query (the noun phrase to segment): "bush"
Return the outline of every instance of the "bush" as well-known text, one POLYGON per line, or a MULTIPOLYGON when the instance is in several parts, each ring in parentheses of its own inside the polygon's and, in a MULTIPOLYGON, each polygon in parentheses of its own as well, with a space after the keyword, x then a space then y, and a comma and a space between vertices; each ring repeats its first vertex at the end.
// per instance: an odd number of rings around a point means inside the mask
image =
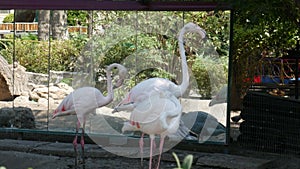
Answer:
POLYGON ((197 84, 198 94, 202 96, 200 97, 207 98, 211 98, 212 95, 218 92, 223 85, 228 83, 227 82, 228 76, 227 77, 228 70, 227 65, 227 57, 221 58, 217 60, 215 60, 211 58, 206 58, 199 56, 198 56, 194 59, 189 60, 189 64, 192 64, 192 72, 197 84))
POLYGON ((26 71, 41 73, 48 73, 48 65, 51 70, 62 71, 73 71, 75 62, 80 53, 80 49, 76 48, 72 40, 60 41, 52 40, 50 46, 50 52, 49 49, 49 42, 47 41, 28 40, 16 39, 15 42, 15 47, 13 47, 12 41, 6 43, 6 48, 1 50, 1 55, 6 58, 9 63, 12 63, 14 53, 15 55, 15 60, 19 62, 23 66, 28 70, 26 71), (15 48, 15 54, 13 51, 15 48))
POLYGON ((14 14, 8 14, 3 20, 2 22, 5 23, 12 23, 14 20, 14 14))

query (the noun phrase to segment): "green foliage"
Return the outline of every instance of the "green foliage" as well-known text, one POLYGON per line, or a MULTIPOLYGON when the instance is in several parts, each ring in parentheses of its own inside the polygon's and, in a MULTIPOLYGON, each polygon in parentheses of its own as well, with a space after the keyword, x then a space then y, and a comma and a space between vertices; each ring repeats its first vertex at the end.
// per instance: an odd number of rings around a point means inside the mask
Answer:
POLYGON ((38 40, 38 36, 35 34, 27 33, 29 34, 25 34, 21 35, 21 39, 24 40, 38 40))
POLYGON ((210 98, 213 93, 217 93, 222 86, 227 83, 228 75, 227 77, 228 69, 228 61, 227 57, 220 58, 219 60, 212 60, 208 58, 206 58, 202 56, 198 56, 193 59, 189 59, 188 63, 192 65, 192 73, 197 83, 198 94, 199 94, 204 98, 210 98))
POLYGON ((177 154, 173 152, 172 154, 174 157, 176 161, 177 165, 177 167, 173 169, 191 169, 193 161, 193 155, 187 155, 184 159, 182 164, 181 166, 180 161, 177 155, 175 155, 177 154))
POLYGON ((208 12, 185 12, 183 16, 187 18, 186 20, 188 21, 195 22, 207 32, 207 36, 210 41, 211 41, 213 46, 214 46, 220 57, 227 56, 228 58, 229 54, 229 39, 230 33, 229 35, 230 29, 230 11, 219 11, 217 12, 212 11, 208 12))
POLYGON ((78 26, 76 25, 86 26, 87 24, 87 17, 88 15, 87 11, 79 10, 68 10, 67 15, 67 20, 68 26, 78 26))
POLYGON ((51 41, 50 50, 48 41, 26 40, 19 39, 15 39, 15 47, 13 47, 13 41, 7 42, 8 47, 0 51, 1 55, 2 55, 7 59, 9 63, 12 63, 13 56, 15 52, 15 54, 15 59, 30 72, 47 73, 49 64, 50 62, 50 69, 58 71, 72 71, 74 68, 74 64, 79 53, 78 49, 74 45, 73 41, 69 40, 63 41, 51 41), (50 61, 48 59, 50 55, 50 61), (16 52, 12 51, 15 49, 16 52))
POLYGON ((60 81, 67 84, 70 86, 72 85, 72 78, 64 78, 60 81))
POLYGON ((70 39, 72 40, 74 47, 78 49, 79 50, 83 49, 86 44, 87 43, 89 39, 87 35, 88 34, 73 33, 71 34, 70 35, 70 39))
POLYGON ((10 23, 14 22, 14 14, 9 14, 3 19, 3 23, 10 23))

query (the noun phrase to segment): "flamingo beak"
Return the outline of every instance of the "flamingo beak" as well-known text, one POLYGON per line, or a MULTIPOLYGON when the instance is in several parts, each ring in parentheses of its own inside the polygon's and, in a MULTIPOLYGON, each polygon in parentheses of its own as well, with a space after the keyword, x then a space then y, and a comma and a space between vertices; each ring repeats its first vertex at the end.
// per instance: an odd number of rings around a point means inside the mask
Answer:
POLYGON ((120 78, 114 86, 113 88, 117 88, 121 86, 123 84, 124 80, 125 79, 120 78))
POLYGON ((57 110, 55 110, 52 114, 52 119, 54 119, 57 115, 57 110))

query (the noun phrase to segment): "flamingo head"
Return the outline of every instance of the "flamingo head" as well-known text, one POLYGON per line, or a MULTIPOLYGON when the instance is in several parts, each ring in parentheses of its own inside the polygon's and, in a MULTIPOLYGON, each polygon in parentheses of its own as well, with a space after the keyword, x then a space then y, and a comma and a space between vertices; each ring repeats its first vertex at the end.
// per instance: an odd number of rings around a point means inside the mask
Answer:
POLYGON ((182 28, 186 30, 183 32, 191 32, 200 34, 200 35, 202 38, 203 40, 206 36, 206 31, 200 27, 196 24, 191 22, 188 23, 182 28))
POLYGON ((138 130, 137 127, 136 127, 129 122, 124 122, 124 124, 121 130, 122 132, 123 135, 126 131, 137 131, 138 130))
POLYGON ((52 118, 53 120, 56 116, 57 118, 58 113, 58 109, 57 109, 53 111, 52 114, 52 118))
POLYGON ((115 64, 115 65, 118 70, 118 74, 119 78, 114 86, 114 88, 116 88, 120 87, 123 83, 125 78, 126 78, 127 74, 127 70, 124 66, 119 64, 115 64))
POLYGON ((52 119, 57 118, 55 117, 61 116, 64 114, 62 113, 66 111, 65 105, 63 104, 61 105, 59 105, 52 113, 52 119))

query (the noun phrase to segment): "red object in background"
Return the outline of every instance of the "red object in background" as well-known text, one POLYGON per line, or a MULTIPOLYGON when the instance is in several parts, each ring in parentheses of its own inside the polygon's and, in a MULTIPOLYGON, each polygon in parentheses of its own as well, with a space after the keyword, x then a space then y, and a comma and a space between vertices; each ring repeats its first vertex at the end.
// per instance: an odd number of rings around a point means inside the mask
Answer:
POLYGON ((254 83, 261 83, 261 76, 254 76, 254 83))
POLYGON ((254 78, 253 79, 249 78, 246 78, 245 77, 244 82, 251 82, 249 81, 256 83, 261 83, 262 82, 261 77, 262 76, 254 76, 254 78))

